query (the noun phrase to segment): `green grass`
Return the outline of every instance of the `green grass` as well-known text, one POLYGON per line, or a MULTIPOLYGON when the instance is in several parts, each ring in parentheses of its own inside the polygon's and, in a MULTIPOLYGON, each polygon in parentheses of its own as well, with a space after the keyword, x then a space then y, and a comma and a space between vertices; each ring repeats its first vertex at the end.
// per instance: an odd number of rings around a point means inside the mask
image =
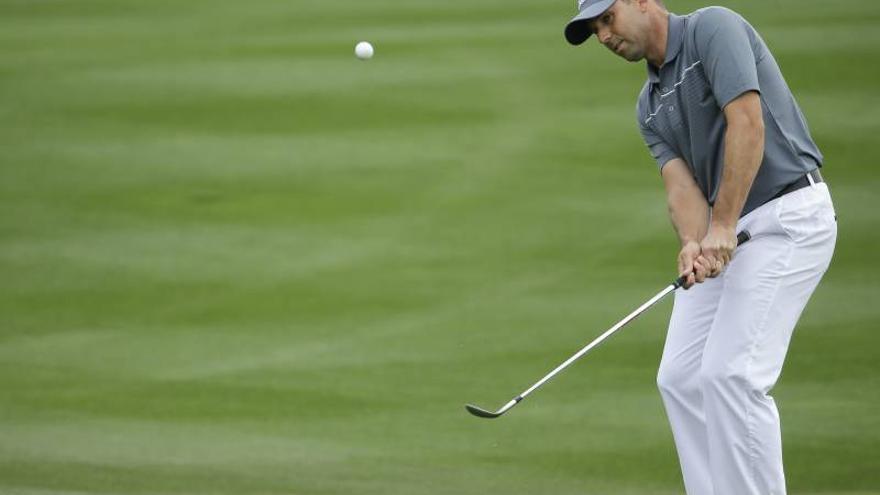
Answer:
MULTIPOLYGON (((668 300, 498 422, 467 417, 462 404, 501 405, 657 290, 674 274, 675 242, 666 218, 662 186, 634 123, 634 103, 645 68, 624 64, 597 46, 575 49, 564 44, 561 30, 574 5, 520 0, 327 2, 15 1, 0 2, 0 493, 28 495, 135 494, 424 494, 535 493, 681 494, 678 464, 654 380, 669 309, 668 300), (351 52, 360 38, 375 43, 376 58, 360 63, 351 52)), ((876 89, 880 76, 880 5, 869 0, 741 2, 727 3, 751 19, 774 51, 823 151, 841 223, 836 259, 800 322, 776 396, 781 409, 790 494, 880 495, 880 407, 878 234, 880 177, 873 149, 880 127, 876 89)), ((706 5, 689 1, 669 4, 678 13, 706 5)))

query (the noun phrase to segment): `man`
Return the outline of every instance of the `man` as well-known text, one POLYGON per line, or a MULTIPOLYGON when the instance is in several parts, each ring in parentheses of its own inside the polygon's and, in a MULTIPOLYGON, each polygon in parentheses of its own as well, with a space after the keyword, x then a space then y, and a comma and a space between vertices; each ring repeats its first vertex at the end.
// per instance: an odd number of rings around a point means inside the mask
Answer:
POLYGON ((713 6, 682 17, 668 13, 658 0, 579 0, 579 12, 565 28, 566 39, 577 46, 595 33, 600 43, 627 61, 646 60, 648 77, 637 102, 637 116, 641 134, 658 165, 666 189, 669 214, 682 246, 676 261, 681 275, 687 275, 686 291, 677 291, 657 380, 673 433, 688 495, 779 495, 785 493, 779 415, 769 392, 778 379, 793 329, 809 298, 830 263, 836 239, 836 219, 829 192, 819 172, 823 158, 809 134, 806 123, 770 51, 756 31, 736 12, 713 6), (734 253, 738 231, 748 230, 753 238, 734 253))

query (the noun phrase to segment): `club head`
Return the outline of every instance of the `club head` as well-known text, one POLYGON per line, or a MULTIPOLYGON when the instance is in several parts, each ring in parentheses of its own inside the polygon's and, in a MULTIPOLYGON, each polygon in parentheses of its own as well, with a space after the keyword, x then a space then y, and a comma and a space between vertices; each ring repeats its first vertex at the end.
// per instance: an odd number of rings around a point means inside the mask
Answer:
POLYGON ((491 419, 499 417, 502 413, 494 413, 473 405, 471 404, 466 404, 465 409, 470 413, 475 416, 485 418, 489 418, 491 419))

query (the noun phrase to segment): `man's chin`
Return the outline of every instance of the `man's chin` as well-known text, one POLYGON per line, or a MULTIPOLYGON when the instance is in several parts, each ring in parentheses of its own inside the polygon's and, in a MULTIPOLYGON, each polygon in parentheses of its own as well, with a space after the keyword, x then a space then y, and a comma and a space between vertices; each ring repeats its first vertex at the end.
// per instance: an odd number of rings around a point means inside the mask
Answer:
POLYGON ((626 52, 618 54, 620 57, 630 62, 638 62, 644 60, 644 55, 640 53, 633 53, 626 52))

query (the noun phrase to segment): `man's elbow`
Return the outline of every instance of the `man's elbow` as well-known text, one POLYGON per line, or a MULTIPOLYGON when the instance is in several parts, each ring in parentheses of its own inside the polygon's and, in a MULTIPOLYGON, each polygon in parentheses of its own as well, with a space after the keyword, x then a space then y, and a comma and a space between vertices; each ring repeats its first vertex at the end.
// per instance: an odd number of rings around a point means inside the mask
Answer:
POLYGON ((728 128, 733 129, 740 135, 748 138, 751 142, 763 144, 764 139, 765 127, 762 108, 760 99, 760 95, 756 92, 749 92, 742 95, 726 106, 724 110, 728 128))

